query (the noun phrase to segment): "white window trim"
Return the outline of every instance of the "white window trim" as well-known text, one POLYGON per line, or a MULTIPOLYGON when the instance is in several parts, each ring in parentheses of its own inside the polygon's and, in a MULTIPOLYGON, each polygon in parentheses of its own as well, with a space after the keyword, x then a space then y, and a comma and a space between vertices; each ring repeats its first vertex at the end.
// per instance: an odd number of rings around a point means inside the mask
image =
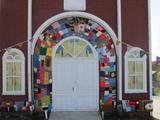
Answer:
POLYGON ((8 52, 7 50, 3 55, 2 60, 3 66, 2 71, 3 69, 3 82, 2 91, 2 95, 25 95, 25 59, 24 54, 20 50, 15 48, 11 48, 11 50, 10 48, 8 52), (21 89, 22 87, 21 91, 6 91, 6 63, 9 62, 21 62, 22 77, 21 82, 21 89), (9 52, 15 52, 20 55, 21 59, 21 60, 10 61, 9 59, 7 62, 6 58, 7 58, 9 52))
POLYGON ((128 58, 130 52, 135 51, 140 51, 138 52, 143 51, 142 49, 137 47, 134 47, 132 48, 128 51, 126 52, 125 57, 125 93, 147 93, 147 76, 146 78, 147 74, 147 64, 146 66, 147 62, 146 63, 147 60, 147 56, 145 55, 141 58, 128 58), (128 76, 129 78, 128 73, 128 62, 130 61, 142 61, 143 63, 143 71, 144 69, 143 74, 143 89, 128 89, 128 76))
POLYGON ((85 11, 86 9, 86 0, 63 0, 63 4, 64 10, 68 11, 72 10, 76 10, 85 11))

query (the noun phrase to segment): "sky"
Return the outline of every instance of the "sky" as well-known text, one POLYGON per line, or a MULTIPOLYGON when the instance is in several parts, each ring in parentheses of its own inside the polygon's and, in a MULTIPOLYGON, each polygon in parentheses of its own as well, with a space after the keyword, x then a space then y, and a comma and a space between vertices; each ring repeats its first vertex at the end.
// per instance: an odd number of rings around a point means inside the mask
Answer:
POLYGON ((156 60, 156 56, 159 56, 160 58, 160 0, 151 0, 151 33, 152 49, 152 60, 156 60))

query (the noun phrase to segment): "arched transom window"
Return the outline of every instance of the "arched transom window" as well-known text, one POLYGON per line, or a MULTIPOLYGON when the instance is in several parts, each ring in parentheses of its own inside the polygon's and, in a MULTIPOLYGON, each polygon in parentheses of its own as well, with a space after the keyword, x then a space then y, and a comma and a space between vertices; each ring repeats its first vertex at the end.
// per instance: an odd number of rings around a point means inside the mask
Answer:
POLYGON ((10 49, 4 53, 3 58, 3 95, 24 95, 25 93, 25 73, 24 75, 25 69, 25 61, 24 54, 19 50, 15 48, 11 48, 13 49, 10 49))
POLYGON ((75 58, 89 58, 94 57, 94 54, 92 49, 88 42, 83 39, 79 37, 72 36, 72 37, 67 38, 60 43, 57 48, 56 51, 55 57, 58 58, 72 58, 70 57, 75 58))
POLYGON ((146 88, 147 84, 146 79, 146 61, 147 57, 144 51, 141 49, 137 47, 134 47, 132 48, 128 51, 126 52, 125 57, 125 93, 143 93, 147 92, 146 88))

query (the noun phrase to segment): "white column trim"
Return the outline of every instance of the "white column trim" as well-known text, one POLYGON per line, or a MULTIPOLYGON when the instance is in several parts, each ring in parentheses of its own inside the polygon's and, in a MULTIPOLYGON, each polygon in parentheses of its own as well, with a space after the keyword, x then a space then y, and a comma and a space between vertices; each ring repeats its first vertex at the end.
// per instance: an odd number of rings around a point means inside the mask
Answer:
POLYGON ((122 100, 122 43, 121 45, 122 37, 122 28, 121 13, 121 0, 117 0, 117 21, 118 35, 118 39, 120 42, 119 47, 119 51, 117 51, 119 55, 118 60, 119 61, 118 68, 118 73, 119 71, 118 76, 118 96, 119 100, 122 100))
POLYGON ((150 82, 149 80, 150 95, 150 99, 152 99, 152 53, 151 48, 152 50, 151 36, 151 0, 148 0, 148 30, 149 44, 149 78, 150 82))
POLYGON ((32 76, 31 71, 31 46, 32 32, 32 0, 28 0, 28 100, 31 101, 31 74, 32 76))

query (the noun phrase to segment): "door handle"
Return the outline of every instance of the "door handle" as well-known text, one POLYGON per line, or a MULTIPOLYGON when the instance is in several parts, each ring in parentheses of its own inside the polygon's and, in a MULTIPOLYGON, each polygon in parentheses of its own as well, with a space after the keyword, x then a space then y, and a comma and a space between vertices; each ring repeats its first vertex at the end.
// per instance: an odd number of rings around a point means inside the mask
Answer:
POLYGON ((72 87, 72 91, 74 91, 74 87, 72 87))

